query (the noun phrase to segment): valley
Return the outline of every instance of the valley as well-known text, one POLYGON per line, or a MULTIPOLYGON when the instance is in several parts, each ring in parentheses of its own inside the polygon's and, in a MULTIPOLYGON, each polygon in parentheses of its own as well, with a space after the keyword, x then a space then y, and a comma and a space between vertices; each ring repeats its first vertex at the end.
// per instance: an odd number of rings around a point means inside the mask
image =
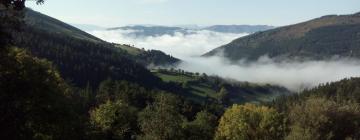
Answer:
POLYGON ((345 9, 342 4, 357 10, 355 5, 339 2, 322 2, 329 7, 317 6, 315 10, 301 2, 286 11, 280 2, 264 2, 267 7, 251 2, 209 1, 202 3, 195 1, 188 3, 176 0, 110 1, 105 3, 92 1, 72 1, 69 5, 55 1, 0 0, 0 115, 0 139, 19 140, 182 140, 353 140, 360 139, 360 48, 360 13, 339 12, 333 9, 345 9), (310 12, 297 12, 291 11, 299 7, 308 8, 310 12), (337 15, 322 15, 332 13, 323 9, 338 13, 337 15), (251 7, 238 7, 244 4, 251 7), (261 11, 268 8, 273 10, 261 11))

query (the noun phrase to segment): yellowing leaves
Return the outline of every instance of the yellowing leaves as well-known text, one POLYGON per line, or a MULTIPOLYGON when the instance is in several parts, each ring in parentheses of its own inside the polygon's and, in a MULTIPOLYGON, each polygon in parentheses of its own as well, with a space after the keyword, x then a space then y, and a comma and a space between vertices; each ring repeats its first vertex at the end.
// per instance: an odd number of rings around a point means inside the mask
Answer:
POLYGON ((225 112, 220 121, 216 134, 215 139, 218 140, 261 140, 266 139, 270 140, 275 139, 282 137, 282 132, 284 128, 283 125, 283 121, 282 116, 273 109, 267 107, 259 106, 252 104, 246 104, 244 105, 234 105, 225 112))

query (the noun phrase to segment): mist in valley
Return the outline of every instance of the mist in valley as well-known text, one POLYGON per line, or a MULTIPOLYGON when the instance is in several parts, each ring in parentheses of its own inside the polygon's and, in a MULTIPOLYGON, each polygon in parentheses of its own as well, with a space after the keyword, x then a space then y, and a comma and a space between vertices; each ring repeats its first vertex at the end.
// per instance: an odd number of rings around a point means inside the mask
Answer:
POLYGON ((229 78, 241 81, 245 81, 257 83, 266 83, 283 86, 295 92, 314 87, 322 83, 337 81, 346 78, 360 76, 360 62, 353 59, 333 59, 325 61, 309 61, 303 62, 287 61, 275 62, 266 56, 261 57, 257 62, 245 63, 243 61, 235 62, 231 62, 220 55, 213 57, 199 57, 203 54, 213 49, 226 44, 237 38, 247 35, 247 33, 238 34, 226 33, 222 33, 210 31, 195 31, 190 34, 176 33, 173 35, 168 34, 159 36, 135 36, 128 34, 132 32, 138 32, 140 31, 124 30, 115 30, 109 31, 107 29, 88 32, 100 38, 110 42, 125 44, 131 44, 138 48, 143 48, 147 50, 160 50, 175 57, 179 58, 184 61, 176 67, 187 71, 205 73, 209 75, 217 75, 225 78, 229 78))

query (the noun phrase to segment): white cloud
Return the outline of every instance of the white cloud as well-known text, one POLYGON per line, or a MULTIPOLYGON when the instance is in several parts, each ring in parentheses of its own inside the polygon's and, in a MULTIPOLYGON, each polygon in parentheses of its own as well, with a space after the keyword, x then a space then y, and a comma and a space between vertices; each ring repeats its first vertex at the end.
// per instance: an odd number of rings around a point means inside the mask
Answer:
POLYGON ((177 33, 174 35, 166 35, 155 37, 148 36, 146 37, 140 37, 130 36, 127 34, 135 31, 129 31, 120 30, 116 31, 98 31, 90 32, 94 35, 111 42, 130 44, 134 44, 136 47, 150 49, 160 50, 184 60, 183 64, 179 64, 179 68, 189 71, 218 75, 223 77, 235 79, 241 81, 246 81, 258 83, 269 83, 284 86, 293 91, 298 91, 306 88, 310 88, 316 86, 321 83, 340 80, 347 77, 360 76, 360 61, 347 59, 323 61, 293 62, 283 62, 275 63, 270 59, 266 57, 262 57, 259 61, 248 64, 245 64, 241 62, 234 64, 221 57, 215 57, 205 58, 197 57, 217 47, 228 43, 234 39, 246 34, 230 34, 207 31, 198 31, 194 34, 187 34, 177 33))
POLYGON ((241 62, 234 64, 223 58, 219 57, 202 58, 196 57, 186 58, 179 68, 189 71, 198 72, 204 72, 210 74, 218 75, 223 77, 235 79, 241 81, 247 81, 257 83, 269 83, 284 86, 293 91, 299 91, 307 88, 311 88, 320 84, 333 81, 337 81, 342 79, 356 76, 360 76, 360 63, 358 60, 346 59, 323 61, 292 62, 274 62, 268 58, 263 58, 259 61, 247 64, 241 62))
POLYGON ((237 34, 221 33, 209 31, 197 31, 193 34, 174 33, 176 35, 165 35, 153 37, 153 36, 138 37, 134 36, 130 36, 128 33, 135 31, 127 30, 115 30, 111 31, 95 31, 89 32, 92 34, 100 38, 110 42, 125 44, 132 44, 139 48, 151 49, 160 50, 166 53, 174 56, 180 58, 185 58, 191 56, 199 56, 219 46, 229 42, 239 37, 246 35, 247 34, 237 34))

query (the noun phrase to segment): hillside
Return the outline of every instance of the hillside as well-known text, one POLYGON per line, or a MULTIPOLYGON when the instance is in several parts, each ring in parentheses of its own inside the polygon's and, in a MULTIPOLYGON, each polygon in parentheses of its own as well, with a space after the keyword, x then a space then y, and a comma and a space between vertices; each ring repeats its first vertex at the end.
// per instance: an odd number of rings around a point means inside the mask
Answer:
POLYGON ((295 103, 303 102, 309 98, 312 97, 322 97, 334 100, 345 101, 352 101, 358 103, 360 103, 360 78, 349 78, 347 79, 342 79, 344 80, 329 83, 325 83, 318 86, 314 88, 307 90, 304 91, 298 94, 289 95, 285 96, 281 96, 274 101, 271 105, 281 111, 288 111, 288 107, 295 103))
POLYGON ((70 25, 53 18, 50 17, 34 11, 32 10, 27 9, 25 13, 25 18, 26 24, 32 27, 35 27, 40 30, 45 30, 48 32, 56 33, 57 34, 70 36, 79 39, 86 40, 98 43, 106 43, 100 39, 93 36, 81 30, 70 25))
POLYGON ((214 25, 212 26, 203 28, 202 30, 206 30, 218 32, 227 33, 249 33, 249 34, 261 31, 263 31, 275 28, 276 27, 265 25, 214 25))
MULTIPOLYGON (((328 140, 360 140, 360 78, 350 78, 335 82, 322 84, 312 89, 307 89, 297 94, 293 94, 285 88, 273 85, 242 82, 205 74, 189 72, 179 69, 164 69, 157 67, 144 67, 167 63, 174 64, 179 60, 160 51, 152 50, 137 49, 130 45, 108 43, 57 20, 33 11, 25 10, 25 0, 1 0, 0 6, 0 138, 12 140, 169 140, 328 140), (23 12, 33 12, 25 14, 25 21, 23 12)), ((298 28, 278 38, 289 38, 293 40, 303 38, 316 31, 298 28)), ((309 28, 323 28, 344 25, 333 19, 333 25, 319 26, 326 23, 308 25, 309 28)), ((310 76, 323 73, 314 69, 303 76, 310 76)), ((85 1, 72 5, 77 7, 89 4, 85 1)), ((214 63, 213 67, 220 70, 225 69, 214 63)), ((330 37, 326 32, 316 37, 330 37)), ((285 81, 299 80, 295 78, 287 79, 279 77, 285 81)), ((34 0, 38 4, 43 4, 45 0, 34 0)), ((335 16, 327 16, 326 24, 335 16)), ((268 74, 274 74, 275 70, 267 69, 268 74)), ((346 26, 356 20, 344 23, 346 26)), ((340 29, 336 32, 343 32, 345 28, 340 29)), ((259 74, 260 78, 267 77, 259 74)), ((343 65, 336 65, 342 69, 343 65)), ((62 5, 58 2, 56 7, 62 5)), ((285 71, 280 72, 285 75, 285 71)))
POLYGON ((181 60, 170 55, 164 53, 164 52, 156 50, 146 50, 137 48, 127 44, 112 44, 115 46, 127 52, 129 58, 131 58, 137 62, 138 63, 150 68, 155 67, 174 66, 181 62, 181 60))
POLYGON ((301 23, 293 25, 278 28, 262 32, 257 33, 237 39, 228 44, 213 50, 203 55, 204 56, 213 56, 219 54, 220 51, 223 56, 235 61, 240 59, 255 60, 262 56, 267 55, 271 58, 282 60, 283 59, 297 59, 304 60, 308 59, 317 60, 328 59, 334 57, 351 57, 360 58, 360 51, 359 47, 360 43, 360 14, 354 14, 352 15, 334 15, 326 16, 301 23))
POLYGON ((35 56, 41 58, 45 58, 51 61, 56 65, 64 79, 70 81, 77 86, 83 87, 89 84, 93 87, 97 87, 100 82, 109 78, 116 80, 125 80, 137 83, 144 86, 155 86, 160 79, 151 74, 144 66, 158 62, 159 65, 172 63, 179 60, 167 56, 163 53, 156 55, 164 55, 165 59, 158 61, 156 57, 146 57, 150 55, 143 57, 139 57, 150 52, 141 52, 142 55, 134 55, 115 45, 101 40, 89 34, 67 24, 55 19, 37 12, 27 9, 25 12, 25 27, 19 31, 14 31, 15 43, 18 47, 25 48, 31 52, 35 56), (169 58, 169 61, 165 60, 169 58))
POLYGON ((184 96, 189 98, 200 103, 206 100, 216 100, 229 105, 236 103, 244 103, 251 102, 255 103, 266 102, 270 101, 281 95, 289 95, 292 93, 283 87, 265 84, 260 84, 234 81, 234 80, 225 79, 215 76, 208 76, 205 74, 186 72, 182 70, 167 70, 161 69, 159 70, 152 70, 152 72, 166 82, 171 83, 182 86, 186 90, 182 92, 184 96), (226 93, 220 93, 224 91, 226 93))

